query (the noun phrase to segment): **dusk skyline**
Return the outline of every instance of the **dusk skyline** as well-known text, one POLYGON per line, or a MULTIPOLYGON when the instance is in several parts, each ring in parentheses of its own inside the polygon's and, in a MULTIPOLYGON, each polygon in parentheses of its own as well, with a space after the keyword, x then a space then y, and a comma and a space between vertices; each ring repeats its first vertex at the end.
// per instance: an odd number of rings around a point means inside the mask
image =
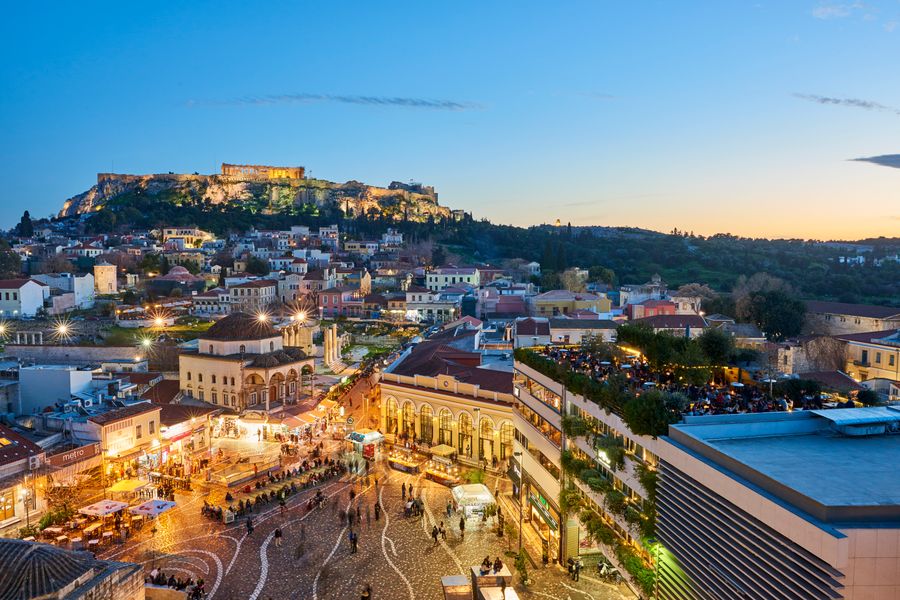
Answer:
POLYGON ((3 228, 13 226, 26 208, 35 218, 57 213, 65 200, 96 183, 96 173, 218 172, 220 162, 304 165, 310 176, 335 181, 357 180, 376 185, 413 180, 436 186, 442 204, 500 223, 530 224, 616 225, 765 237, 844 239, 896 235, 900 230, 899 171, 900 87, 895 67, 900 45, 900 1, 864 3, 820 2, 668 5, 660 2, 638 8, 575 3, 560 7, 535 4, 407 6, 386 9, 362 3, 320 7, 284 3, 250 8, 233 3, 192 3, 190 7, 137 8, 108 4, 9 7, 1 41, 8 60, 0 68, 0 125, 5 133, 0 145, 6 180, 3 228))

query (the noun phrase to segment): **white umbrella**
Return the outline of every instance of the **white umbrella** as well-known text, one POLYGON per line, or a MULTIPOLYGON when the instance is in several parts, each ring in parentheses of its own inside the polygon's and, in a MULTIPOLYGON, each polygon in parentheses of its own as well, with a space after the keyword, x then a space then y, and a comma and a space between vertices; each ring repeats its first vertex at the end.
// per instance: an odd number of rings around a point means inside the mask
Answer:
POLYGON ((157 500, 148 500, 140 505, 130 508, 129 511, 134 514, 146 516, 152 518, 176 506, 176 503, 171 501, 157 500))
POLYGON ((79 512, 91 516, 105 516, 119 511, 127 507, 129 505, 124 502, 109 500, 102 500, 91 505, 79 509, 79 512))
POLYGON ((739 382, 732 382, 731 385, 733 387, 738 387, 736 388, 744 387, 744 384, 739 382))
POLYGON ((600 364, 606 366, 610 365, 612 363, 608 361, 601 361, 600 364))
POLYGON ((631 369, 632 367, 633 366, 629 364, 625 364, 620 367, 623 369, 631 369))

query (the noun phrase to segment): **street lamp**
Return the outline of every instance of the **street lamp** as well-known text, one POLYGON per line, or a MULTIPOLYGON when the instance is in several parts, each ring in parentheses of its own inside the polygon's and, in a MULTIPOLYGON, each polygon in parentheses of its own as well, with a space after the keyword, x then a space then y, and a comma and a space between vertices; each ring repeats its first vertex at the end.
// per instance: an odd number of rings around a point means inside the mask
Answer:
POLYGON ((522 549, 523 508, 524 479, 525 475, 523 462, 521 458, 523 454, 521 451, 514 451, 513 454, 516 458, 520 468, 519 485, 519 526, 518 549, 520 553, 522 549))

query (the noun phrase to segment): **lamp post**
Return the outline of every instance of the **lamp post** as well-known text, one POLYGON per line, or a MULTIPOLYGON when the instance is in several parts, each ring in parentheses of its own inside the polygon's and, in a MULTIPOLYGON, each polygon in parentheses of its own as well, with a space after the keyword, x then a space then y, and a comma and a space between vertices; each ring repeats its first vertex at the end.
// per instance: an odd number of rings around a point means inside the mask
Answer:
POLYGON ((523 453, 520 451, 512 453, 516 458, 520 468, 519 495, 519 525, 518 548, 520 553, 522 549, 522 539, 523 517, 523 503, 524 481, 525 472, 523 463, 521 459, 523 453))

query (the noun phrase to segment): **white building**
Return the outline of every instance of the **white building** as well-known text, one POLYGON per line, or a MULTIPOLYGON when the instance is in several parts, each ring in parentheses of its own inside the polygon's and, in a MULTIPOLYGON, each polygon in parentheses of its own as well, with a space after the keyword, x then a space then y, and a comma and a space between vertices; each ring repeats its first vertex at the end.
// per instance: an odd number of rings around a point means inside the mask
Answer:
POLYGON ((31 278, 53 288, 66 292, 72 292, 74 295, 74 305, 78 308, 90 308, 94 306, 95 292, 95 282, 93 274, 89 273, 85 274, 59 273, 54 274, 37 274, 31 278))
POLYGON ((93 266, 96 291, 99 294, 114 294, 118 292, 117 279, 117 267, 105 261, 100 261, 93 266))
POLYGON ((464 284, 474 287, 479 287, 480 275, 478 269, 474 268, 444 267, 440 267, 426 273, 426 287, 433 291, 438 291, 448 287, 464 284))
POLYGON ((38 413, 49 407, 53 407, 58 402, 68 402, 73 394, 87 392, 91 387, 92 377, 92 369, 83 369, 69 365, 34 365, 20 368, 19 373, 19 400, 15 409, 16 415, 26 415, 38 413))
POLYGON ((43 306, 45 295, 49 297, 49 287, 32 279, 10 279, 8 280, 0 280, 0 317, 10 318, 29 317, 34 317, 43 306))

